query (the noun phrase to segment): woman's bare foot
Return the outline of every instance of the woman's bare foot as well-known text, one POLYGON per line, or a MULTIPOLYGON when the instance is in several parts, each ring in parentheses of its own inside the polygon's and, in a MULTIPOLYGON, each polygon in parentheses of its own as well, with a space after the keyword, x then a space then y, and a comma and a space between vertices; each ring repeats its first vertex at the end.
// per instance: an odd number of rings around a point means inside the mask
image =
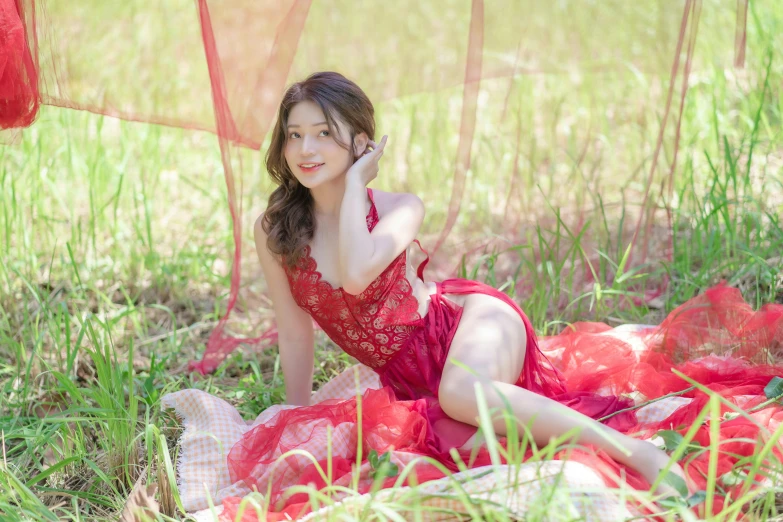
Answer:
MULTIPOLYGON (((651 485, 655 483, 662 471, 669 463, 671 459, 669 455, 652 443, 644 440, 639 440, 639 449, 636 453, 638 457, 634 456, 634 466, 651 485)), ((668 480, 661 481, 656 489, 655 493, 664 497, 674 496, 677 497, 682 496, 682 492, 675 488, 676 482, 679 482, 678 478, 682 480, 682 484, 687 493, 687 483, 684 471, 678 463, 674 462, 669 468, 668 472, 676 475, 668 480)))

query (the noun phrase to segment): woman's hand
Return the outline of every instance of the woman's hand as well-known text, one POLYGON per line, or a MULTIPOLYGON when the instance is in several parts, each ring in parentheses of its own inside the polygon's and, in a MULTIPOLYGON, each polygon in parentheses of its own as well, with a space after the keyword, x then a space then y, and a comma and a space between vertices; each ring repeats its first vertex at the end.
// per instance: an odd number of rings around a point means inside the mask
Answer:
POLYGON ((348 182, 360 183, 363 187, 367 185, 378 176, 379 169, 379 161, 383 154, 388 135, 384 135, 379 145, 370 140, 365 151, 362 155, 349 169, 346 175, 348 182))

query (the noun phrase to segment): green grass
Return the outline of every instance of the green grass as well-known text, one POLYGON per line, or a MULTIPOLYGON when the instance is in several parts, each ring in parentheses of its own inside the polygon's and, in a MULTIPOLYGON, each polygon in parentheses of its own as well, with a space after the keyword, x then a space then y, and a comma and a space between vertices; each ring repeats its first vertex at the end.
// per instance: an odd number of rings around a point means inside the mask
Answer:
MULTIPOLYGON (((234 403, 246 419, 285 398, 275 347, 260 353, 239 350, 211 377, 200 379, 184 374, 186 362, 198 357, 225 307, 230 276, 231 230, 217 139, 209 134, 128 122, 44 106, 38 121, 15 145, 0 147, 0 435, 0 519, 5 520, 105 520, 116 516, 141 472, 160 484, 172 483, 179 426, 160 411, 159 398, 168 392, 193 386, 234 403)), ((628 263, 628 247, 648 174, 668 81, 664 75, 625 70, 582 75, 528 75, 485 82, 462 209, 455 230, 428 275, 433 278, 451 272, 485 281, 516 296, 541 334, 553 334, 575 320, 601 320, 610 324, 659 322, 668 311, 724 278, 754 306, 783 301, 783 132, 783 9, 771 0, 752 2, 746 68, 727 68, 724 27, 730 26, 711 2, 705 2, 691 85, 684 108, 680 149, 671 194, 660 187, 673 163, 673 125, 667 126, 663 153, 654 175, 653 204, 657 206, 648 259, 628 263), (670 280, 667 292, 651 305, 637 304, 633 299, 666 277, 670 280), (664 254, 667 229, 663 207, 672 208, 673 248, 670 262, 664 254), (502 98, 510 91, 507 117, 501 120, 502 98)), ((415 192, 424 198, 428 212, 421 236, 425 247, 434 241, 446 220, 454 168, 461 90, 448 88, 378 103, 378 130, 391 138, 376 188, 415 192)), ((251 223, 264 206, 270 189, 260 152, 240 151, 244 168, 243 281, 240 303, 229 327, 237 334, 259 333, 273 320, 252 248, 251 223)), ((780 517, 780 480, 728 503, 720 520, 735 520, 741 511, 760 519, 780 517)), ((351 362, 322 336, 317 339, 316 386, 320 386, 351 362)), ((473 505, 466 499, 466 512, 487 520, 509 520, 508 514, 486 503, 473 505)), ((377 508, 403 513, 418 502, 416 493, 379 502, 377 508)), ((173 519, 183 519, 175 484, 165 489, 164 512, 173 519)), ((515 463, 530 443, 524 432, 513 440, 506 456, 515 463)), ((539 520, 563 498, 555 492, 530 519, 539 520)), ((564 439, 536 453, 542 461, 569 442, 564 439)), ((743 466, 761 466, 770 445, 743 466)), ((687 435, 674 453, 689 452, 687 435)), ((703 415, 715 415, 716 396, 703 415)), ((711 476, 710 490, 720 487, 720 477, 711 476)), ((171 92, 182 93, 189 84, 176 84, 171 92)))

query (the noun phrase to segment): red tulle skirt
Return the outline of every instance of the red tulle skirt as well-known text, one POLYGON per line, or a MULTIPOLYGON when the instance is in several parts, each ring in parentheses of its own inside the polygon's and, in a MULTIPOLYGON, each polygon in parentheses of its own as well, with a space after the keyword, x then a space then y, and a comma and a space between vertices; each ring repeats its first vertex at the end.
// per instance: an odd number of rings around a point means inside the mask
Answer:
MULTIPOLYGON (((301 495, 286 497, 277 485, 291 483, 325 485, 313 464, 286 466, 287 475, 259 484, 254 480, 288 450, 313 448, 326 428, 355 442, 352 446, 366 456, 371 449, 381 453, 391 450, 432 457, 453 471, 457 468, 449 451, 463 445, 477 429, 449 418, 438 405, 437 394, 440 377, 462 310, 442 295, 480 293, 496 296, 516 309, 529 329, 524 369, 517 385, 551 398, 593 418, 597 419, 638 403, 688 388, 690 384, 671 372, 675 369, 747 410, 765 401, 764 389, 775 375, 783 376, 783 368, 769 363, 783 345, 783 305, 768 305, 755 313, 744 301, 737 290, 719 285, 674 310, 661 325, 639 333, 633 342, 605 334, 611 327, 596 323, 577 323, 557 336, 543 339, 547 355, 542 351, 522 310, 504 293, 475 281, 455 279, 438 284, 423 325, 414 335, 409 346, 383 367, 379 376, 384 388, 366 391, 359 399, 335 400, 280 412, 273 419, 250 430, 231 450, 228 461, 232 482, 243 481, 249 487, 271 492, 272 519, 294 516, 307 509, 307 498, 301 495)), ((752 421, 742 417, 723 419, 720 426, 720 439, 736 438, 740 440, 721 446, 718 474, 727 473, 741 457, 753 454, 764 433, 774 432, 783 417, 780 405, 774 403, 753 413, 752 421)), ((662 421, 643 423, 632 410, 612 416, 606 423, 624 433, 640 432, 647 437, 664 428, 685 432, 706 405, 709 397, 697 388, 680 396, 689 400, 662 421)), ((642 489, 650 486, 632 470, 624 468, 600 451, 571 455, 597 470, 610 486, 622 468, 628 484, 642 489)), ((693 488, 703 489, 706 484, 708 453, 682 462, 693 488)), ((333 482, 350 473, 357 456, 356 452, 332 457, 333 482)), ((458 449, 461 458, 472 467, 491 463, 486 448, 476 451, 458 449)), ((416 468, 419 482, 443 476, 434 466, 421 465, 416 468)), ((698 430, 696 440, 709 447, 709 425, 698 430)), ((238 498, 224 501, 227 517, 234 513, 238 498)), ((371 481, 359 482, 360 489, 370 490, 371 481)), ((721 416, 731 410, 721 404, 721 416)), ((772 452, 778 460, 782 456, 777 449, 772 452)))

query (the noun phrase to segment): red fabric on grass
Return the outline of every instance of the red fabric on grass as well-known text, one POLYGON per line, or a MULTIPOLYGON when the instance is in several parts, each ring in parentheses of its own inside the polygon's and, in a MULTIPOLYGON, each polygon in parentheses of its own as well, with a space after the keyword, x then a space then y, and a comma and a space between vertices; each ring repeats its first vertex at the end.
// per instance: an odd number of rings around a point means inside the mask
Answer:
MULTIPOLYGON (((619 395, 636 391, 643 394, 638 400, 648 400, 688 388, 690 384, 671 373, 673 368, 747 410, 765 401, 764 388, 774 376, 783 376, 783 367, 752 362, 767 359, 770 350, 783 347, 783 305, 769 305, 755 312, 738 301, 736 291, 720 284, 674 310, 661 325, 638 334, 639 345, 630 347, 628 341, 605 335, 608 326, 585 322, 547 339, 547 344, 564 348, 559 363, 548 370, 549 360, 542 356, 527 357, 525 371, 517 384, 534 383, 533 389, 596 419, 618 411, 633 403, 619 395), (695 325, 711 325, 710 329, 698 328, 699 336, 691 335, 695 325), (691 321, 679 321, 686 309, 691 321), (762 333, 774 332, 759 344, 762 333), (744 339, 752 339, 750 346, 742 345, 744 339), (703 354, 708 346, 711 355, 696 357, 703 354), (733 351, 742 357, 720 353, 733 351)), ((361 398, 362 410, 361 443, 364 456, 373 449, 380 453, 393 449, 433 457, 454 472, 457 468, 448 451, 466 441, 474 429, 445 417, 437 402, 436 388, 428 392, 421 376, 395 373, 395 380, 418 381, 418 387, 403 387, 396 397, 392 383, 379 390, 368 390, 361 398), (403 396, 411 390, 420 390, 413 396, 403 396)), ((333 401, 281 412, 273 420, 252 430, 232 449, 229 458, 232 480, 243 480, 252 488, 254 473, 272 464, 283 451, 308 448, 311 433, 297 433, 297 426, 350 425, 358 441, 356 399, 333 401)), ((731 409, 721 406, 718 475, 726 473, 742 458, 754 455, 783 421, 783 409, 776 403, 752 414, 752 420, 725 416, 731 409)), ((709 397, 697 389, 679 396, 692 399, 660 422, 639 423, 634 412, 625 412, 610 419, 608 423, 620 431, 650 436, 660 430, 675 430, 684 435, 707 404, 709 397)), ((615 487, 617 478, 623 475, 630 486, 644 489, 650 486, 634 471, 612 460, 605 453, 588 449, 555 456, 583 462, 600 474, 608 486, 615 487)), ((687 455, 680 461, 688 473, 691 490, 705 489, 709 458, 707 453, 691 460, 687 455)), ((455 313, 454 307, 438 295, 433 296, 434 319, 429 327, 436 333, 429 342, 441 343, 443 334, 448 340, 450 328, 442 328, 439 317, 455 313)), ((309 509, 304 499, 283 500, 283 492, 272 487, 270 502, 277 516, 309 509)), ((507 300, 478 282, 453 280, 440 284, 442 293, 490 293, 507 300)), ((491 463, 486 447, 474 452, 459 450, 462 459, 473 467, 491 463)), ((693 439, 704 447, 710 447, 709 425, 704 425, 693 439)), ((313 482, 313 469, 297 469, 302 483, 313 482)), ((423 466, 424 476, 433 479, 441 475, 423 466)), ((225 503, 229 515, 236 506, 236 498, 225 503)), ((778 446, 770 456, 775 459, 783 458, 778 446)), ((341 460, 340 473, 349 473, 349 467, 341 460)), ((713 507, 716 514, 722 505, 720 497, 713 507)), ((528 346, 537 347, 535 337, 530 337, 528 346)), ((742 484, 729 488, 734 493, 740 492, 742 484)), ((348 462, 355 462, 355 454, 346 457, 348 462)), ((368 482, 359 488, 364 492, 370 487, 368 482)))

